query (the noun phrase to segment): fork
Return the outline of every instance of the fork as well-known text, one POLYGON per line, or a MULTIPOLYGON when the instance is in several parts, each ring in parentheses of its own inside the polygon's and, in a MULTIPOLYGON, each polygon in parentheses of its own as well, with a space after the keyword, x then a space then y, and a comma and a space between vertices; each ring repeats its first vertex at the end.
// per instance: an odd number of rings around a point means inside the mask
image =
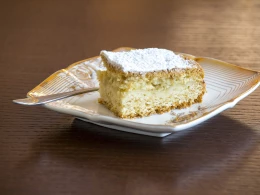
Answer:
POLYGON ((89 92, 97 91, 100 88, 96 87, 92 87, 94 88, 89 88, 85 89, 75 90, 73 91, 60 93, 43 96, 34 97, 30 97, 22 99, 18 99, 12 101, 15 103, 25 105, 37 105, 44 104, 55 101, 59 100, 76 95, 77 95, 89 92))

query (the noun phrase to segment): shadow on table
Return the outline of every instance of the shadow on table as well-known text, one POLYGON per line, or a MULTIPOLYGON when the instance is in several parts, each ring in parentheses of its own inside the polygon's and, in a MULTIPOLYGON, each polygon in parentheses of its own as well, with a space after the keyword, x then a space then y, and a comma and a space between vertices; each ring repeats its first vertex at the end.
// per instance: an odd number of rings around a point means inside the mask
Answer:
MULTIPOLYGON (((60 132, 36 143, 32 146, 34 153, 26 162, 23 166, 36 166, 40 169, 45 166, 51 166, 58 163, 68 168, 79 169, 81 173, 89 174, 89 172, 95 173, 110 174, 117 171, 125 175, 136 177, 140 177, 148 173, 160 175, 160 174, 170 175, 172 182, 178 183, 186 180, 191 177, 194 179, 200 180, 206 176, 218 175, 223 173, 223 177, 229 177, 229 175, 243 164, 243 160, 252 152, 258 136, 253 130, 239 122, 222 115, 220 115, 198 126, 185 131, 178 132, 164 138, 160 138, 138 135, 116 131, 94 125, 75 119, 69 129, 60 132)), ((79 172, 71 172, 71 176, 79 172)))

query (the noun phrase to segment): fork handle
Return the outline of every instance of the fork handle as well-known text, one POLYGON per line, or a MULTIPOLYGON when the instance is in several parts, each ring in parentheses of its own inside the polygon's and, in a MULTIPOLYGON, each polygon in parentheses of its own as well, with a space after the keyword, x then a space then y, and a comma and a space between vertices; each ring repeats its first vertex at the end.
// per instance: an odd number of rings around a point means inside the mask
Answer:
POLYGON ((27 105, 36 105, 48 103, 50 102, 59 100, 76 95, 89 92, 96 91, 100 88, 96 87, 93 87, 95 88, 90 88, 78 90, 67 92, 60 93, 56 94, 47 95, 45 96, 33 97, 29 97, 24 99, 20 99, 14 100, 12 101, 18 104, 27 105))

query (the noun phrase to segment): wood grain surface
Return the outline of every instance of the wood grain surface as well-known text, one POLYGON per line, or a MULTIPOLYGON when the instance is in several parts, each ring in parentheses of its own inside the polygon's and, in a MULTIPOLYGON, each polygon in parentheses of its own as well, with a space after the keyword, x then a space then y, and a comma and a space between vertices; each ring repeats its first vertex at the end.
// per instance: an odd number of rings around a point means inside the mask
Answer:
POLYGON ((74 62, 97 55, 103 48, 108 50, 123 46, 128 46, 137 48, 158 47, 199 56, 213 57, 248 68, 260 70, 260 0, 211 0, 177 1, 133 0, 129 1, 111 0, 96 1, 92 0, 48 0, 44 1, 30 0, 2 0, 0 8, 0 81, 1 85, 0 90, 0 195, 24 195, 33 194, 44 195, 87 194, 96 195, 103 194, 150 195, 195 194, 218 195, 227 194, 243 195, 260 194, 260 88, 232 108, 194 128, 174 134, 162 139, 120 132, 79 121, 68 115, 61 114, 39 107, 27 107, 13 104, 11 100, 24 97, 27 92, 55 71, 63 68, 74 62))

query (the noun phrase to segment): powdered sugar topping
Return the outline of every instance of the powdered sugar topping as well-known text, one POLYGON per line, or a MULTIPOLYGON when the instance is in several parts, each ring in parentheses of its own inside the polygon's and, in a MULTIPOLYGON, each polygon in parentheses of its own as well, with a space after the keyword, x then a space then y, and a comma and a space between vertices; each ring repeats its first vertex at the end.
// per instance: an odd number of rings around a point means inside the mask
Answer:
POLYGON ((117 52, 101 51, 101 55, 105 56, 109 64, 120 70, 124 72, 138 72, 142 73, 158 71, 164 70, 179 69, 183 69, 190 68, 194 67, 194 61, 185 59, 171 51, 170 50, 154 48, 148 48, 146 49, 138 49, 129 51, 117 52))

